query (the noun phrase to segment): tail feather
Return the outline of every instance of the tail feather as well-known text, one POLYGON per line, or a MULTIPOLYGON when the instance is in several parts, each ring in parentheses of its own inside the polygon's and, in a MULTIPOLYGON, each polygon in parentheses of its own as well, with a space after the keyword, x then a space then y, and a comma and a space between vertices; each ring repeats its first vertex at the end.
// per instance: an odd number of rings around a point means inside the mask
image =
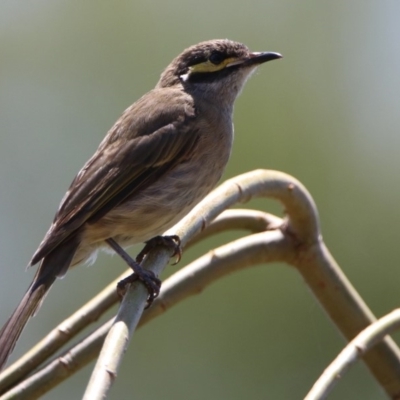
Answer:
POLYGON ((9 355, 13 350, 18 339, 22 331, 30 316, 32 316, 39 307, 42 300, 46 292, 43 285, 32 291, 30 287, 18 306, 12 315, 8 320, 0 332, 0 368, 3 367, 9 355))
POLYGON ((32 283, 20 303, 6 323, 0 331, 0 370, 2 369, 13 349, 29 318, 35 314, 39 308, 45 296, 57 277, 67 270, 79 245, 79 238, 75 236, 61 244, 43 259, 32 283))

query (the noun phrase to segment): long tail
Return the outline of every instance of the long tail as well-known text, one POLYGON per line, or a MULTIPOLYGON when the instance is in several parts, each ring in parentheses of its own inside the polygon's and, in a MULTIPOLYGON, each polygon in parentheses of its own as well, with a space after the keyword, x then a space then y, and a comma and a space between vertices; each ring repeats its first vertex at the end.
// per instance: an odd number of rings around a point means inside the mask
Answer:
POLYGON ((68 268, 78 247, 79 243, 79 238, 75 235, 62 243, 42 260, 34 279, 20 303, 3 327, 0 332, 0 370, 3 368, 29 318, 34 315, 39 308, 46 294, 54 282, 56 278, 63 274, 68 268))

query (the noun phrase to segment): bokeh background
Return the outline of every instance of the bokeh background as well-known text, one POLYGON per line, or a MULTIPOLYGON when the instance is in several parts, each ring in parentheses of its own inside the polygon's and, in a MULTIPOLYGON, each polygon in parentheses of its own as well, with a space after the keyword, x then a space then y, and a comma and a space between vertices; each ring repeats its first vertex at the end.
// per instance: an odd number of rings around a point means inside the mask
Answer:
MULTIPOLYGON (((292 174, 306 185, 318 205, 325 242, 359 292, 379 317, 399 305, 399 181, 400 3, 396 1, 341 0, 333 2, 271 0, 262 2, 253 0, 154 1, 76 2, 54 0, 27 2, 2 0, 0 18, 0 323, 4 322, 22 296, 35 271, 24 268, 48 228, 60 200, 74 176, 123 110, 155 85, 163 68, 187 46, 211 38, 228 38, 246 43, 252 49, 282 52, 285 59, 266 64, 252 77, 235 106, 235 149, 223 179, 257 168, 277 169, 292 174)), ((301 399, 318 376, 345 343, 296 272, 284 265, 264 265, 232 275, 212 285, 199 295, 184 302, 137 332, 109 398, 172 399, 301 399)), ((102 256, 91 268, 82 267, 71 272, 51 290, 38 316, 29 323, 13 355, 14 360, 77 307, 123 271, 124 265, 117 257, 102 256)), ((364 366, 358 365, 347 374, 329 398, 336 399, 381 399, 386 398, 364 366)), ((92 364, 44 398, 49 399, 81 398, 92 364)), ((186 254, 180 266, 212 247, 228 239, 221 236, 186 254)), ((248 205, 281 214, 281 208, 272 202, 258 201, 248 205)), ((169 267, 167 275, 178 267, 169 267)))

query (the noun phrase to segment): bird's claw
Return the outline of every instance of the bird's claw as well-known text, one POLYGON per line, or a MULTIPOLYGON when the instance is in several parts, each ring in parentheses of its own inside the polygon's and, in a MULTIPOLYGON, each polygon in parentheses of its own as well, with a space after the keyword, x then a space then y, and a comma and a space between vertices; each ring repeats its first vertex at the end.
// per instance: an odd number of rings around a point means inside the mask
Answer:
POLYGON ((161 281, 152 271, 141 268, 138 272, 134 272, 134 273, 118 282, 117 287, 117 293, 121 300, 124 296, 126 292, 127 288, 126 287, 127 285, 139 280, 145 285, 148 291, 147 303, 146 308, 150 307, 155 298, 159 295, 161 286, 161 281))
POLYGON ((177 257, 176 262, 175 260, 174 265, 178 263, 181 259, 182 254, 181 243, 179 236, 175 235, 169 236, 157 236, 153 238, 146 242, 145 246, 136 258, 136 262, 141 263, 145 257, 151 250, 157 246, 162 245, 167 247, 173 250, 172 257, 177 257))

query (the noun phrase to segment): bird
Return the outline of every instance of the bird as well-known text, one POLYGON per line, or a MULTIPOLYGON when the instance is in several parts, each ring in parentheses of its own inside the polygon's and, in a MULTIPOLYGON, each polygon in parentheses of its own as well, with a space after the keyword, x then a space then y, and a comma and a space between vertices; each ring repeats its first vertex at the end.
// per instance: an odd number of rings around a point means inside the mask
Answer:
MULTIPOLYGON (((155 87, 126 109, 108 132, 96 151, 75 177, 61 202, 50 227, 31 260, 29 266, 40 263, 32 282, 18 306, 0 331, 0 370, 4 366, 29 318, 37 312, 45 296, 57 278, 64 276, 69 268, 79 264, 93 262, 99 250, 110 248, 120 254, 130 245, 145 242, 159 236, 174 225, 213 189, 221 177, 230 156, 233 139, 233 106, 246 81, 260 64, 283 57, 277 52, 252 52, 244 44, 226 39, 216 39, 202 42, 187 48, 170 63, 162 73, 155 87)), ((151 299, 157 295, 160 282, 158 278, 146 272, 136 263, 133 267, 134 271, 146 285, 151 299)))

